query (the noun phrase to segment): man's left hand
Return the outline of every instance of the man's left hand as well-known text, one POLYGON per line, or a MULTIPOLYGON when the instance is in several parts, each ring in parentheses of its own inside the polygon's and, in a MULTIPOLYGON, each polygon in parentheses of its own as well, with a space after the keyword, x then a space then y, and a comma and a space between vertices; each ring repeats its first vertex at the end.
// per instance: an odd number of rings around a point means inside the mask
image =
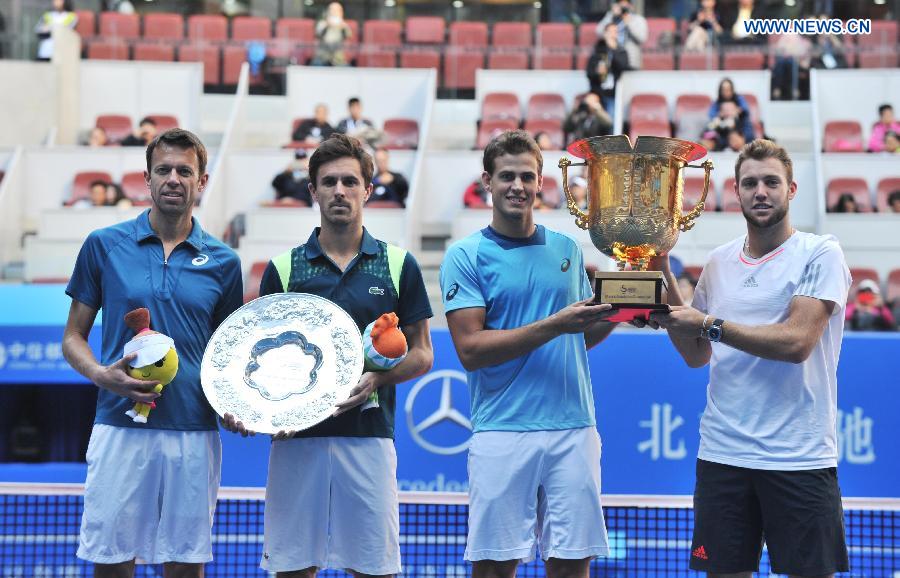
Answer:
POLYGON ((380 374, 376 372, 364 372, 357 385, 351 391, 348 399, 336 405, 337 409, 331 417, 337 416, 351 409, 364 403, 369 397, 381 384, 379 380, 380 374))
POLYGON ((651 326, 655 324, 666 329, 672 334, 694 337, 699 337, 705 314, 700 311, 689 306, 676 306, 672 305, 670 313, 651 313, 649 323, 651 326))

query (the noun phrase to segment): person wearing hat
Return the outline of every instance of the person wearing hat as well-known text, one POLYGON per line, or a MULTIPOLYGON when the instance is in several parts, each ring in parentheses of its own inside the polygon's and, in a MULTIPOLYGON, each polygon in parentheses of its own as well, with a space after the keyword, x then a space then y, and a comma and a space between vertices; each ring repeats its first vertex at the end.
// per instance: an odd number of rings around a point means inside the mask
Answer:
POLYGON ((276 204, 297 204, 308 207, 312 205, 312 198, 309 191, 308 158, 306 149, 299 148, 294 151, 294 158, 281 173, 275 176, 272 182, 272 186, 276 194, 276 204))
POLYGON ((863 279, 857 287, 855 297, 847 308, 845 318, 847 328, 856 331, 895 331, 895 320, 890 310, 883 302, 877 282, 871 279, 863 279))

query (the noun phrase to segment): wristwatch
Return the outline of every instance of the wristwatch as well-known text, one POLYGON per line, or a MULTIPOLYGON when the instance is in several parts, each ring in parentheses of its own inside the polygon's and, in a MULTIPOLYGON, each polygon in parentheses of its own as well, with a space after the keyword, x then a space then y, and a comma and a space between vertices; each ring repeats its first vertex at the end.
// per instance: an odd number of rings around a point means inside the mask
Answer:
POLYGON ((718 342, 721 340, 723 332, 722 328, 724 323, 724 319, 715 319, 712 324, 707 331, 707 339, 712 342, 718 342))

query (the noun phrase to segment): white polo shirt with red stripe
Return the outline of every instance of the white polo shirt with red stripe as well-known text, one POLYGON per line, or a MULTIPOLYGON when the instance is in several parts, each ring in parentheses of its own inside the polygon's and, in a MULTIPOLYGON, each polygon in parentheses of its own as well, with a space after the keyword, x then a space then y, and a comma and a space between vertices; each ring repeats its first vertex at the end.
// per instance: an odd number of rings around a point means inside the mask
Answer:
POLYGON ((742 251, 747 237, 743 236, 713 250, 698 282, 692 305, 712 317, 725 319, 724 331, 727 336, 728 321, 753 326, 776 324, 788 319, 792 298, 803 296, 829 301, 835 304, 825 331, 809 357, 800 364, 764 359, 720 343, 713 343, 706 408, 701 420, 701 438, 698 457, 703 460, 741 467, 769 470, 801 470, 836 467, 838 454, 836 433, 837 389, 836 371, 841 348, 845 309, 851 278, 843 253, 835 237, 796 232, 775 250, 757 259, 750 258, 742 251))

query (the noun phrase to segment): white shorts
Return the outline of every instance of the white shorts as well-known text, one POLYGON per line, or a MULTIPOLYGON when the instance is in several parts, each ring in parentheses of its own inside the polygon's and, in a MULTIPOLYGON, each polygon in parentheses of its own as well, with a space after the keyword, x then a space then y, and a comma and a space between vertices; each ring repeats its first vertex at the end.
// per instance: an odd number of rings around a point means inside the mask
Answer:
POLYGON ((465 555, 467 561, 493 560, 498 561, 519 560, 527 562, 534 560, 538 543, 543 559, 581 559, 609 555, 608 542, 600 499, 600 438, 594 427, 567 430, 523 432, 492 431, 475 433, 471 439, 468 460, 470 491, 469 530, 465 555))
POLYGON ((133 560, 154 564, 167 562, 204 563, 212 560, 211 529, 220 479, 221 443, 218 431, 184 431, 119 427, 95 423, 87 451, 88 466, 83 513, 77 557, 94 563, 111 564, 133 560))
POLYGON ((294 571, 312 567, 350 570, 371 575, 397 574, 401 571, 399 539, 399 509, 396 476, 396 454, 393 441, 386 438, 320 437, 316 438, 297 438, 273 442, 270 454, 265 506, 264 529, 265 538, 262 568, 269 571, 294 571))

